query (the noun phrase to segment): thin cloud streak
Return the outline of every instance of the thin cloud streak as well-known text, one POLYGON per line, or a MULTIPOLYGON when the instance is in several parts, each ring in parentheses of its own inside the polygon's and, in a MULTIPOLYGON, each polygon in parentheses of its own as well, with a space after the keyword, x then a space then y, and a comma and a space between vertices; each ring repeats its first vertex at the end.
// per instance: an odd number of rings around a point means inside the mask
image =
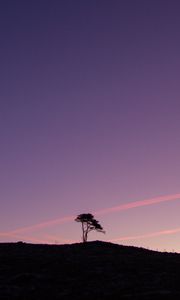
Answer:
MULTIPOLYGON (((48 221, 40 223, 30 226, 19 228, 16 229, 12 231, 6 233, 9 234, 13 234, 27 232, 32 231, 30 232, 37 231, 39 229, 47 228, 48 227, 63 223, 69 222, 74 220, 74 216, 66 216, 68 217, 64 217, 48 221)), ((5 232, 4 234, 6 234, 5 232)))
POLYGON ((176 229, 172 229, 160 231, 155 232, 141 235, 133 236, 125 236, 109 240, 109 242, 116 242, 120 241, 133 240, 144 239, 158 236, 165 235, 175 234, 180 232, 180 228, 174 228, 176 229))
MULTIPOLYGON (((154 198, 137 201, 132 202, 104 209, 97 211, 94 212, 95 215, 103 215, 120 211, 131 209, 133 208, 156 204, 168 201, 173 201, 179 199, 180 199, 180 194, 176 194, 172 195, 168 195, 156 197, 154 198)), ((49 227, 63 223, 70 222, 74 220, 75 216, 68 216, 60 218, 52 220, 51 220, 37 224, 30 226, 20 228, 7 232, 0 233, 0 237, 5 235, 9 236, 15 234, 27 232, 33 232, 39 230, 37 229, 41 229, 49 227)))
POLYGON ((180 199, 180 194, 173 194, 175 195, 170 195, 155 197, 156 198, 147 199, 139 201, 132 202, 125 204, 120 205, 105 209, 95 212, 96 215, 102 215, 115 212, 126 210, 134 208, 139 207, 156 204, 167 201, 171 201, 175 200, 180 199))

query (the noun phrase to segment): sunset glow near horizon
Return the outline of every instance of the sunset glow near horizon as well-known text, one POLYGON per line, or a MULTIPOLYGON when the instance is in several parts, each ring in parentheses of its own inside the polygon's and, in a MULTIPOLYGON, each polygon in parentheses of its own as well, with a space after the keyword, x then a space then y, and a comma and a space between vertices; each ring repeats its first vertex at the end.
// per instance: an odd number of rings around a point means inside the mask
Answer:
POLYGON ((59 244, 81 242, 81 227, 73 220, 79 213, 93 213, 105 230, 106 234, 91 232, 88 240, 100 240, 164 251, 180 252, 180 89, 180 44, 179 40, 180 20, 180 2, 174 0, 130 1, 106 0, 101 1, 47 0, 18 1, 7 0, 0 3, 1 56, 0 81, 0 135, 1 141, 0 154, 0 242, 13 242, 21 240, 25 242, 59 244))

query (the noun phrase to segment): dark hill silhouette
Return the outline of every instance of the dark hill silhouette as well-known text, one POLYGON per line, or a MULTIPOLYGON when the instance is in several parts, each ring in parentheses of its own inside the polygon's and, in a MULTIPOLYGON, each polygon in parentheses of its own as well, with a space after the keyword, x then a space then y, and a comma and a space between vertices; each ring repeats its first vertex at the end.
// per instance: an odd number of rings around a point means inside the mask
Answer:
POLYGON ((69 245, 38 245, 22 243, 4 243, 0 244, 0 299, 34 300, 43 299, 89 299, 93 300, 114 299, 161 299, 180 299, 180 254, 172 253, 162 253, 141 248, 124 246, 104 242, 96 241, 94 242, 80 243, 69 245))

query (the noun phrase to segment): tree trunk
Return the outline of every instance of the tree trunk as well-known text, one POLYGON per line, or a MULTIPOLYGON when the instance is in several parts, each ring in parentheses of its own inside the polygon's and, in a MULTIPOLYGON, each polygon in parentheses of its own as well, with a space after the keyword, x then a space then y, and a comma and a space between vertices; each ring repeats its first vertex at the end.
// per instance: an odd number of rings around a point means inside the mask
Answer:
POLYGON ((83 243, 87 242, 87 232, 85 228, 84 229, 84 224, 82 221, 82 233, 83 231, 82 239, 83 243))

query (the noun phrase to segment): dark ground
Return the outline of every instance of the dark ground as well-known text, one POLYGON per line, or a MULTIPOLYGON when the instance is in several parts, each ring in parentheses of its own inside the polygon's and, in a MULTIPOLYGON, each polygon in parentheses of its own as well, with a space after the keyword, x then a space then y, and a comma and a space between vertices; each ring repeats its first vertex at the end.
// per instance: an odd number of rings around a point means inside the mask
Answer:
POLYGON ((37 245, 22 243, 5 243, 0 244, 0 300, 14 299, 18 300, 59 299, 96 299, 100 300, 107 299, 161 299, 180 299, 180 254, 172 253, 162 253, 141 248, 122 246, 114 244, 96 241, 84 244, 60 245, 37 245))

